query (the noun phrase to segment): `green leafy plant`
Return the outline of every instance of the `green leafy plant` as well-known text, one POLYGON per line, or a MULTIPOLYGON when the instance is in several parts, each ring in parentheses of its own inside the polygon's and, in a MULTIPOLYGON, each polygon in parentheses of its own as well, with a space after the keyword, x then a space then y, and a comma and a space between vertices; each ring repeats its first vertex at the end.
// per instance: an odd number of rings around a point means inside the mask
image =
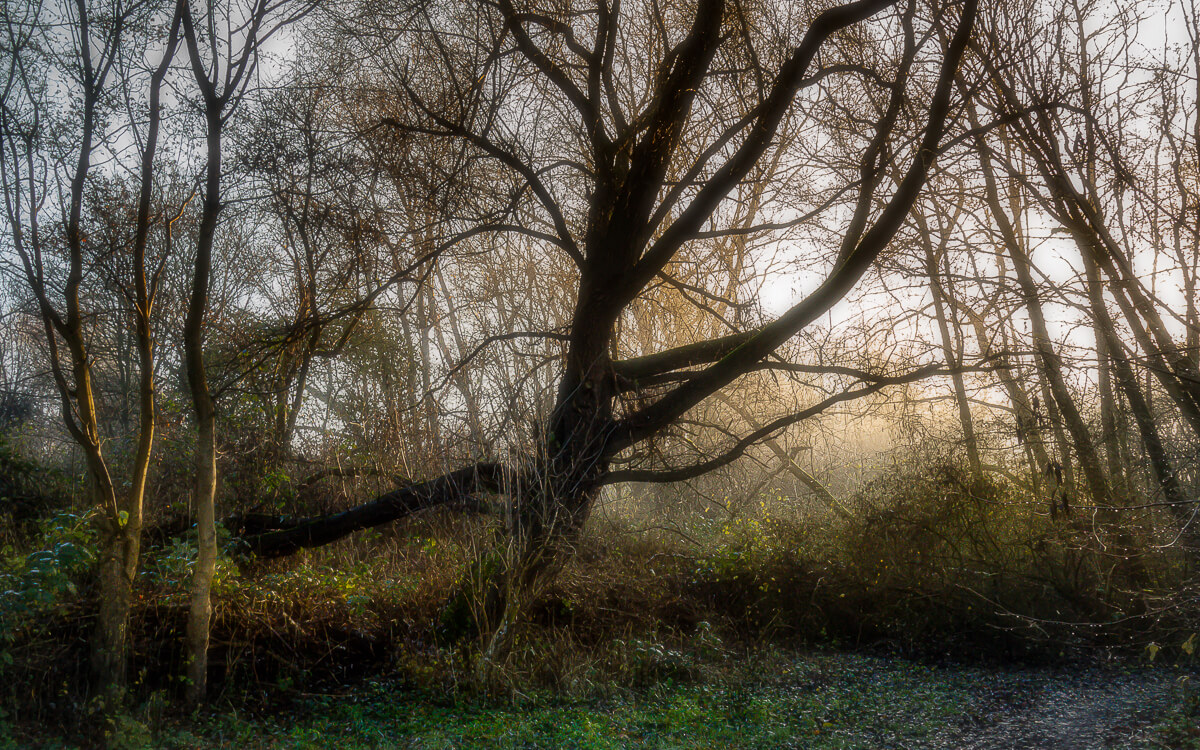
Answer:
POLYGON ((18 560, 8 559, 0 577, 0 632, 10 633, 33 612, 50 608, 77 594, 80 585, 96 559, 96 534, 91 521, 91 513, 77 514, 61 513, 45 522, 38 548, 18 560))
MULTIPOLYGON (((168 595, 182 595, 186 593, 198 555, 197 536, 194 528, 183 536, 171 539, 167 544, 149 553, 140 573, 143 580, 168 595)), ((213 592, 219 595, 230 590, 239 573, 236 563, 228 551, 230 535, 227 529, 217 525, 219 551, 213 583, 213 592)))
POLYGON ((1177 750, 1200 750, 1200 689, 1190 677, 1183 677, 1176 683, 1172 702, 1173 708, 1158 727, 1162 747, 1168 747, 1177 750))

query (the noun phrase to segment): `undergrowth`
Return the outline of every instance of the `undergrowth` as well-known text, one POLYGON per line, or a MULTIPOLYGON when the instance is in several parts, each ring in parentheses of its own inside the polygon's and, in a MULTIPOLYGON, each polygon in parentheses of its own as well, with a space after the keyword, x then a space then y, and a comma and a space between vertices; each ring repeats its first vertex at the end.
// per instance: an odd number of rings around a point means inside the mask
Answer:
MULTIPOLYGON (((1133 660, 1191 664, 1200 626, 1197 591, 1187 561, 1175 548, 1157 546, 1151 519, 1133 519, 1126 527, 1139 541, 1135 588, 1126 554, 1115 554, 1112 533, 1096 509, 1077 509, 1075 518, 1052 520, 1018 492, 1001 482, 969 480, 960 470, 945 466, 881 479, 850 500, 850 515, 787 513, 787 504, 766 496, 737 517, 695 513, 681 534, 627 532, 632 520, 601 516, 590 526, 561 576, 531 606, 502 659, 480 666, 478 644, 445 645, 436 632, 439 615, 462 574, 501 533, 493 522, 435 514, 283 560, 262 562, 224 555, 218 565, 210 662, 216 705, 267 722, 317 695, 348 695, 374 684, 449 700, 522 701, 544 694, 566 701, 627 701, 666 685, 680 700, 699 701, 705 686, 728 685, 752 654, 813 649, 867 649, 927 659, 1041 660, 1118 651, 1133 660)), ((132 635, 131 712, 123 718, 90 714, 83 671, 91 619, 89 571, 96 549, 87 516, 58 513, 38 522, 22 547, 7 546, 0 567, 0 693, 3 697, 0 738, 40 738, 49 726, 81 743, 138 746, 147 728, 178 722, 179 661, 195 542, 187 533, 163 536, 148 545, 136 589, 132 635)))

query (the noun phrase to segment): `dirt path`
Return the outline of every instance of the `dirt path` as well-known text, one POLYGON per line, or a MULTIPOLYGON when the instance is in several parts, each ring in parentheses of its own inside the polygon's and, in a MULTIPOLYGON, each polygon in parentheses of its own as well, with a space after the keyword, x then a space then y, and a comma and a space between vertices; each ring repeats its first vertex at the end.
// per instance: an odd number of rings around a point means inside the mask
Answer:
POLYGON ((1151 747, 1148 729, 1158 718, 1167 701, 1172 700, 1172 688, 1179 675, 1169 672, 1124 672, 1113 670, 1084 669, 1072 671, 1011 671, 982 676, 979 687, 979 701, 961 723, 955 735, 947 738, 942 748, 989 750, 1097 750, 1151 747))

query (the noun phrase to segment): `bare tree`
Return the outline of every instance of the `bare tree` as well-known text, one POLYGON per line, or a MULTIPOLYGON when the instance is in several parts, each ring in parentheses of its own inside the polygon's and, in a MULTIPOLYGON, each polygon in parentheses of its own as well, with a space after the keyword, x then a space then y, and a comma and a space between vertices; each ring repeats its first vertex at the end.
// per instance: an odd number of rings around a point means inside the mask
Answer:
MULTIPOLYGON (((1195 385, 1200 381, 1188 343, 1195 335, 1189 301, 1179 316, 1154 292, 1160 273, 1145 277, 1134 270, 1140 255, 1166 255, 1159 246, 1161 232, 1142 233, 1130 217, 1144 213, 1151 227, 1166 216, 1183 217, 1170 201, 1187 193, 1176 174, 1146 171, 1147 189, 1140 185, 1124 155, 1155 143, 1178 155, 1182 144, 1175 126, 1149 120, 1144 128, 1134 124, 1145 103, 1161 97, 1161 80, 1134 81, 1126 73, 1140 19, 1135 5, 1106 6, 1080 0, 1067 0, 1049 9, 1044 27, 1027 17, 1010 17, 1006 26, 986 33, 989 101, 994 109, 1025 113, 1014 119, 1009 140, 999 145, 979 143, 993 214, 1000 210, 992 195, 998 180, 992 163, 1003 164, 1015 190, 1020 190, 1073 242, 1082 266, 1078 306, 1094 332, 1098 438, 1094 440, 1063 387, 1055 385, 1055 368, 1042 363, 1054 398, 1046 401, 1060 410, 1094 498, 1101 503, 1126 503, 1131 488, 1126 475, 1135 470, 1123 458, 1119 397, 1124 399, 1159 487, 1185 528, 1190 517, 1150 406, 1151 391, 1140 386, 1139 368, 1156 381, 1193 433, 1200 424, 1195 385), (1061 68, 1073 70, 1071 87, 1042 73, 1047 55, 1061 68), (1014 63, 1010 49, 1015 38, 1025 45, 1014 63), (1171 332, 1167 319, 1183 327, 1182 341, 1171 332)), ((1175 218, 1175 248, 1180 262, 1168 274, 1177 275, 1186 291, 1193 283, 1187 253, 1183 248, 1185 221, 1175 218)), ((1027 259, 1018 253, 1011 256, 1024 294, 1032 301, 1038 290, 1027 259)), ((1160 111, 1170 112, 1178 105, 1174 93, 1160 111)), ((1165 78, 1171 64, 1160 63, 1165 78)))
POLYGON ((217 481, 216 406, 209 387, 205 358, 205 333, 213 258, 213 248, 220 214, 225 204, 222 183, 225 127, 255 81, 261 47, 271 35, 306 12, 307 5, 280 0, 256 0, 246 7, 217 3, 207 7, 198 25, 188 0, 179 0, 182 33, 204 120, 207 147, 202 206, 193 259, 190 297, 183 332, 185 369, 196 418, 197 430, 193 499, 199 539, 198 559, 193 571, 191 601, 187 630, 188 664, 187 700, 194 704, 204 701, 207 683, 207 653, 211 615, 211 588, 217 557, 215 500, 217 481))
MULTIPOLYGON (((769 357, 852 288, 887 245, 913 205, 936 158, 953 104, 953 82, 971 33, 977 3, 852 2, 807 17, 800 8, 775 9, 708 0, 664 17, 660 8, 632 8, 606 2, 567 11, 502 2, 491 5, 403 5, 389 23, 371 15, 354 31, 381 76, 391 75, 401 104, 382 120, 390 129, 468 145, 477 159, 496 164, 513 192, 511 225, 490 230, 522 236, 554 251, 573 266, 575 289, 554 404, 532 452, 505 462, 472 465, 395 491, 359 507, 246 539, 251 551, 272 556, 335 540, 359 528, 395 519, 413 510, 479 493, 500 492, 510 498, 514 555, 504 567, 505 583, 492 591, 488 626, 498 626, 569 549, 603 483, 634 477, 609 473, 614 456, 665 432, 714 393, 769 364, 769 357), (624 314, 682 253, 724 236, 779 230, 777 221, 764 221, 751 228, 722 226, 721 210, 730 194, 774 153, 783 122, 804 115, 796 100, 816 102, 866 88, 877 98, 876 117, 862 135, 845 137, 857 152, 851 169, 826 175, 845 181, 808 211, 813 217, 853 195, 821 285, 773 321, 654 353, 630 352, 618 335, 624 314), (803 36, 794 38, 798 17, 804 17, 803 36)), ((740 455, 746 447, 833 404, 926 374, 928 369, 893 376, 864 373, 864 384, 765 425, 711 460, 658 473, 655 480, 699 475, 740 455)))
POLYGON ((162 85, 179 41, 179 15, 170 20, 159 63, 143 70, 147 26, 162 22, 163 7, 144 2, 116 3, 99 9, 81 0, 62 4, 7 5, 4 11, 7 47, 12 53, 6 64, 0 115, 4 137, 0 160, 10 247, 19 256, 25 279, 43 321, 51 371, 59 393, 62 421, 86 457, 88 487, 100 512, 99 614, 92 652, 94 682, 108 700, 119 700, 124 685, 132 588, 137 571, 146 483, 155 431, 155 401, 153 316, 162 263, 148 264, 147 254, 152 228, 164 231, 170 248, 170 216, 155 215, 157 155, 162 85), (90 222, 104 222, 105 216, 85 213, 86 193, 117 157, 117 140, 126 132, 134 135, 140 159, 131 168, 137 183, 137 196, 123 208, 130 226, 127 266, 122 263, 121 304, 115 324, 120 331, 130 320, 137 353, 138 409, 135 453, 129 466, 117 466, 107 454, 95 387, 98 360, 92 346, 95 321, 84 302, 89 268, 99 260, 89 240, 90 222), (58 93, 48 83, 58 79, 81 106, 78 113, 53 106, 58 93), (42 212, 57 212, 58 219, 43 220, 42 212))

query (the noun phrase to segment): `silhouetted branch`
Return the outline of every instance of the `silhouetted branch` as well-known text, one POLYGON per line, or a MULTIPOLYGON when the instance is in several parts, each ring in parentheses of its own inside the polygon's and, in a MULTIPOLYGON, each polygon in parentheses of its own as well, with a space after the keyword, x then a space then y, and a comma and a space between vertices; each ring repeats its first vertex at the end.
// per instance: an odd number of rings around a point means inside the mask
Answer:
POLYGON ((250 533, 240 539, 245 550, 263 558, 283 557, 301 549, 326 545, 360 530, 391 522, 425 509, 441 506, 479 507, 476 493, 497 493, 516 476, 504 465, 493 463, 481 463, 459 469, 436 478, 397 489, 366 503, 342 512, 295 520, 276 518, 273 523, 265 523, 260 516, 257 528, 246 528, 250 533), (263 533, 252 533, 261 528, 263 533))

